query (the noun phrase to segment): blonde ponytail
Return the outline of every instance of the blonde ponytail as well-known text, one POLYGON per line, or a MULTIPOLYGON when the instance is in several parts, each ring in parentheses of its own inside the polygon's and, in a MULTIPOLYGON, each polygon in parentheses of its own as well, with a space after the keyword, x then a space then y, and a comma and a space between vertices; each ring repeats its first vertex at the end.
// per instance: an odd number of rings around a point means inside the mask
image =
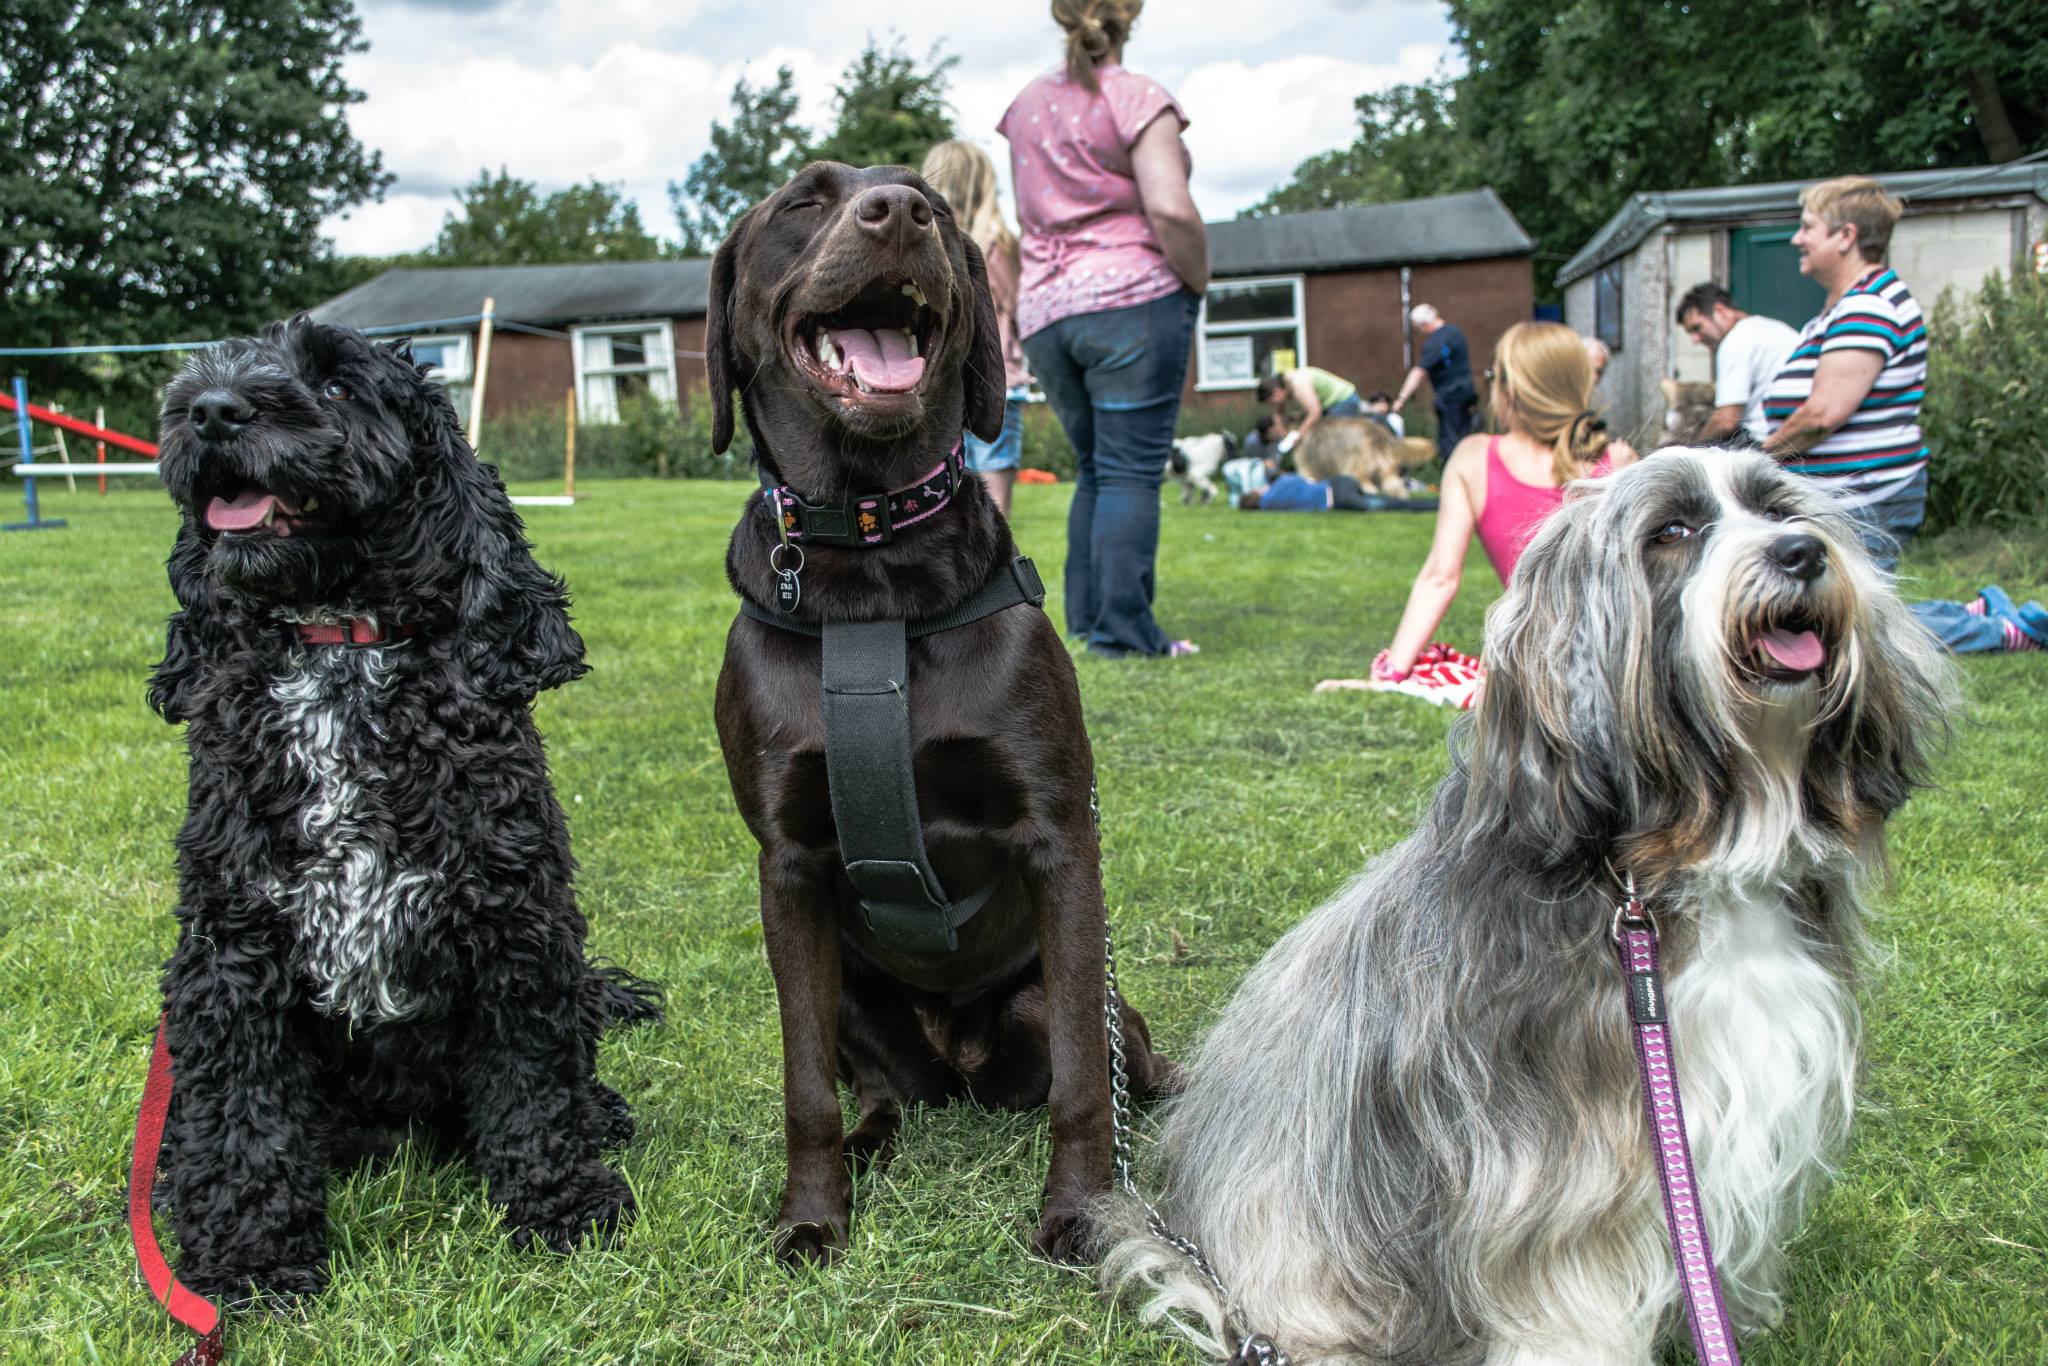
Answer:
POLYGON ((1504 419, 1553 451, 1553 476, 1559 486, 1586 475, 1611 443, 1606 420, 1592 407, 1593 373, 1582 339, 1568 328, 1552 323, 1523 322, 1508 328, 1495 348, 1493 407, 1504 419))
POLYGON ((1070 79, 1092 92, 1100 89, 1094 69, 1123 46, 1143 6, 1143 0, 1051 0, 1051 15, 1067 34, 1066 51, 1066 69, 1070 79))

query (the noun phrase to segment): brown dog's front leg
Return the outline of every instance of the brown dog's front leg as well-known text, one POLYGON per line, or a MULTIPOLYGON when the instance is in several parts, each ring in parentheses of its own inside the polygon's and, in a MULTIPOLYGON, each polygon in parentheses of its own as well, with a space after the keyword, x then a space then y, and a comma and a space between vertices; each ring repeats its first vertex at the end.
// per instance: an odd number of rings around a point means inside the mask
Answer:
POLYGON ((1112 1169, 1111 1097, 1105 1020, 1104 907, 1092 833, 1085 827, 1063 839, 1058 850, 1045 850, 1026 867, 1037 909, 1047 1008, 1048 1049, 1051 1072, 1048 1106, 1052 1148, 1040 1225, 1033 1247, 1042 1256, 1069 1262, 1082 1260, 1087 1244, 1086 1211, 1090 1201, 1109 1187, 1112 1169))
POLYGON ((842 1117, 836 1088, 838 1015, 840 990, 839 933, 830 883, 785 866, 779 869, 764 850, 760 863, 764 938, 777 991, 783 1050, 786 1163, 785 1186, 776 1225, 776 1256, 787 1262, 830 1260, 848 1244, 852 1181, 842 1158, 842 1117))

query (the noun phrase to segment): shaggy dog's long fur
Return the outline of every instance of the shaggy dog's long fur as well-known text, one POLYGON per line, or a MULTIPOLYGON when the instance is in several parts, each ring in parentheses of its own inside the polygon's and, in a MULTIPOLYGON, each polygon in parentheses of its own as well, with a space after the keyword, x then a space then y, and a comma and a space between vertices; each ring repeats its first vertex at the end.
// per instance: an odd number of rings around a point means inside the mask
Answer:
POLYGON ((162 477, 185 516, 168 567, 178 602, 150 699, 167 720, 188 723, 191 800, 180 836, 179 941, 162 979, 175 1084, 164 1162, 187 1285, 208 1295, 309 1294, 325 1282, 325 1178, 329 1167, 390 1146, 411 1127, 468 1155, 519 1237, 564 1249, 630 1215, 633 1198, 599 1153, 631 1135, 626 1103, 594 1078, 594 1046, 607 1023, 659 1015, 652 987, 586 961, 567 836, 529 708, 535 694, 586 672, 562 584, 537 566, 495 472, 474 459, 446 397, 401 352, 302 318, 198 355, 168 389, 162 420, 162 477), (374 618, 386 637, 379 645, 307 644, 298 624, 374 618))
POLYGON ((1610 929, 1621 869, 1633 874, 1662 929, 1675 1051, 1704 1210, 1738 1331, 1753 1331, 1776 1318, 1783 1243, 1850 1124, 1859 1029, 1851 986, 1869 886, 1882 867, 1882 825, 1921 781, 1948 704, 1946 665, 1824 495, 1759 456, 1669 450, 1614 478, 1583 486, 1533 542, 1488 621, 1486 695, 1421 828, 1282 940, 1250 976, 1207 1040, 1163 1130, 1165 1218, 1204 1246, 1233 1296, 1221 1305, 1178 1254, 1124 1220, 1104 1277, 1192 1320, 1191 1334, 1214 1349, 1245 1328, 1268 1332, 1299 1361, 1334 1359, 1464 1366, 1642 1366, 1676 1318, 1677 1291, 1610 929))

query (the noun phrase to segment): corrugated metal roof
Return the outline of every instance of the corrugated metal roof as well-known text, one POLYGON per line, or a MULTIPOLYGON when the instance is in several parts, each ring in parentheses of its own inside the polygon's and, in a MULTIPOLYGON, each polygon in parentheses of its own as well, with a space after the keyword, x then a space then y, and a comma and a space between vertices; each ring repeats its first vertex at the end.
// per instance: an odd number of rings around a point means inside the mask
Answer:
MULTIPOLYGON (((1784 182, 1634 194, 1557 273, 1556 282, 1561 287, 1630 252, 1664 223, 1775 217, 1788 222, 1797 218, 1799 193, 1814 181, 1784 182)), ((1880 174, 1875 177, 1889 191, 1911 205, 2027 193, 2048 202, 2048 168, 2040 165, 2007 165, 1990 167, 1880 174)))
POLYGON ((476 316, 487 296, 493 298, 497 317, 541 326, 648 317, 700 317, 706 313, 710 259, 682 258, 673 260, 528 266, 401 268, 391 270, 311 310, 319 321, 364 328, 476 316))
POLYGON ((1208 225, 1212 272, 1218 276, 1240 276, 1273 272, 1334 270, 1522 255, 1532 252, 1535 244, 1490 187, 1473 191, 1414 200, 1233 220, 1208 225))
MULTIPOLYGON (((709 258, 682 258, 662 261, 553 265, 393 269, 313 309, 319 321, 369 329, 476 316, 486 296, 494 298, 498 318, 544 326, 645 317, 700 317, 707 311, 709 258)), ((1476 259, 1527 254, 1535 245, 1490 188, 1432 198, 1209 223, 1212 272, 1222 277, 1476 259)))

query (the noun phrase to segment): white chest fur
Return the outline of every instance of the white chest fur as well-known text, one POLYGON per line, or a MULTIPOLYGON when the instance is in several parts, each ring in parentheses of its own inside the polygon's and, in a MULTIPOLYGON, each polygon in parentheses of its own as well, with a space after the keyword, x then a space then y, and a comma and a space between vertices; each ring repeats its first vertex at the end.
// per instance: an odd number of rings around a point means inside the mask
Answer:
POLYGON ((268 690, 275 707, 263 726, 280 759, 307 782, 310 791, 296 821, 311 854, 292 876, 273 878, 262 888, 292 925, 300 944, 300 968, 315 988, 315 1003, 323 1011, 358 1022, 402 1017, 416 1007, 395 977, 400 952, 425 913, 435 878, 405 866, 395 834, 373 795, 385 778, 374 759, 377 722, 393 671, 385 650, 377 647, 313 648, 304 651, 268 690))
POLYGON ((1721 890, 1701 909, 1701 939, 1693 958, 1669 984, 1675 1055, 1708 1221, 1729 1298, 1760 1319, 1776 1318, 1776 1262, 1814 1184, 1847 1134, 1852 1113, 1859 1030, 1854 996, 1808 945, 1779 888, 1764 894, 1721 890))

